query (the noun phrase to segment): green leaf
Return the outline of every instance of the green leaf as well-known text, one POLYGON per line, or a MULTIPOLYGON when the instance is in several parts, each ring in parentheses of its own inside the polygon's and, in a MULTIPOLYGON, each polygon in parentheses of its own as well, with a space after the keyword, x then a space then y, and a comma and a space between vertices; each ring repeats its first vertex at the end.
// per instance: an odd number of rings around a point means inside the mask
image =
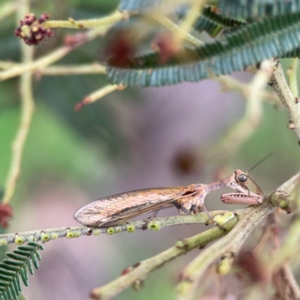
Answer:
POLYGON ((33 242, 28 242, 28 246, 34 247, 36 249, 43 250, 41 251, 45 250, 44 246, 40 244, 33 242))
POLYGON ((11 271, 2 269, 0 267, 0 274, 8 276, 14 276, 15 273, 11 271))
POLYGON ((8 288, 10 291, 12 295, 12 298, 15 300, 19 299, 18 298, 18 294, 16 290, 15 289, 14 285, 12 283, 8 288))
POLYGON ((11 253, 5 253, 11 259, 4 259, 0 265, 0 295, 1 299, 12 299, 17 300, 21 292, 22 292, 21 281, 22 280, 25 286, 28 286, 28 278, 27 267, 32 276, 34 273, 34 266, 37 270, 39 268, 38 261, 40 257, 39 250, 45 250, 43 246, 37 243, 28 243, 28 245, 19 247, 11 253))
POLYGON ((28 253, 29 252, 33 251, 35 247, 23 246, 19 246, 17 250, 14 251, 20 251, 28 253))
POLYGON ((38 269, 39 269, 39 265, 37 257, 34 253, 32 256, 32 262, 35 268, 38 269))
POLYGON ((30 251, 18 250, 19 249, 12 251, 16 254, 20 254, 19 255, 27 257, 28 256, 28 252, 30 251))
POLYGON ((27 257, 25 257, 18 255, 14 253, 6 253, 6 255, 10 258, 14 259, 18 261, 27 261, 27 257))
POLYGON ((281 16, 265 19, 259 22, 246 25, 235 32, 230 34, 218 41, 193 49, 185 49, 176 56, 163 63, 158 52, 153 52, 143 55, 128 58, 128 63, 124 66, 109 66, 107 77, 115 84, 120 84, 132 86, 159 86, 175 84, 186 81, 191 82, 196 82, 214 75, 224 75, 243 70, 247 66, 252 65, 275 56, 278 57, 300 46, 300 40, 298 36, 300 33, 300 13, 285 16, 281 16))
POLYGON ((279 57, 282 58, 295 58, 300 57, 300 47, 296 47, 298 48, 295 48, 291 51, 289 51, 279 57))
POLYGON ((17 292, 18 293, 20 293, 22 291, 21 286, 19 286, 17 278, 19 277, 14 277, 13 282, 12 280, 14 288, 17 292))
MULTIPOLYGON (((223 17, 252 19, 260 17, 266 17, 275 16, 294 13, 300 11, 300 1, 298 0, 251 0, 219 0, 217 6, 220 12, 223 17)), ((133 13, 143 13, 151 11, 159 10, 161 12, 162 8, 166 7, 170 9, 170 8, 174 8, 174 1, 170 0, 122 0, 119 6, 119 10, 128 12, 133 13)))
POLYGON ((0 275, 0 280, 4 281, 5 282, 10 282, 11 281, 11 277, 3 275, 0 275))
POLYGON ((9 270, 13 272, 16 272, 20 269, 17 267, 8 265, 0 264, 0 269, 7 270, 9 270))
POLYGON ((36 256, 39 261, 42 261, 42 258, 40 253, 38 252, 36 252, 36 256))
MULTIPOLYGON (((230 31, 235 30, 241 26, 243 26, 247 23, 229 18, 227 18, 213 12, 211 7, 205 7, 195 22, 194 21, 193 28, 197 31, 201 32, 203 31, 207 32, 210 36, 215 37, 223 30, 228 30, 230 31)), ((181 8, 178 13, 178 18, 180 19, 185 18, 189 11, 187 7, 181 8)))
POLYGON ((26 287, 28 287, 28 276, 26 266, 24 266, 24 267, 20 269, 20 274, 23 282, 26 287))
POLYGON ((22 291, 21 281, 19 276, 17 276, 15 277, 19 292, 21 293, 22 291))
POLYGON ((12 292, 10 286, 8 286, 6 291, 9 299, 13 298, 12 292))
POLYGON ((31 260, 27 260, 27 263, 26 261, 28 269, 31 275, 34 275, 34 271, 33 264, 31 260))
POLYGON ((151 10, 158 7, 160 5, 164 3, 167 4, 171 2, 172 0, 126 0, 122 0, 119 5, 119 8, 117 8, 121 11, 125 11, 133 13, 144 12, 148 11, 146 10, 151 10))
POLYGON ((218 7, 222 15, 234 18, 243 17, 241 18, 251 19, 261 17, 272 16, 276 16, 294 13, 300 11, 300 0, 288 0, 290 1, 282 0, 254 0, 250 1, 240 0, 218 0, 218 7))
POLYGON ((23 262, 18 261, 14 261, 5 259, 4 261, 3 259, 4 264, 12 266, 19 266, 23 265, 23 262))

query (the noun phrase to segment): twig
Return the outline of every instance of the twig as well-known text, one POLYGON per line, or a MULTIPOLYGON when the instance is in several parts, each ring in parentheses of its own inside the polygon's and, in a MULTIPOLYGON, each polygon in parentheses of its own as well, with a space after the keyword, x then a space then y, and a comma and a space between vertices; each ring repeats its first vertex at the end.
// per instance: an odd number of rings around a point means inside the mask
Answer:
MULTIPOLYGON (((21 1, 17 0, 19 1, 12 1, 4 3, 1 7, 0 5, 0 20, 1 20, 11 15, 17 11, 18 7, 22 6, 22 5, 21 1)), ((23 0, 22 0, 23 2, 25 1, 23 0)))
POLYGON ((77 44, 77 45, 72 47, 68 46, 64 46, 59 48, 44 56, 32 62, 23 64, 16 65, 9 69, 0 73, 0 81, 6 80, 20 75, 26 72, 34 72, 49 65, 62 58, 75 48, 81 45, 77 44))
MULTIPOLYGON (((67 76, 71 75, 92 74, 105 74, 106 72, 106 67, 103 65, 97 62, 91 64, 71 65, 55 65, 44 68, 38 70, 35 75, 57 76, 62 75, 67 75, 67 76)), ((19 66, 19 68, 21 64, 10 61, 0 61, 0 69, 4 70, 9 69, 13 67, 19 66)))
POLYGON ((2 61, 1 59, 0 64, 0 70, 5 70, 10 68, 15 65, 15 63, 11 61, 2 61))
POLYGON ((271 201, 273 204, 274 205, 279 207, 281 206, 280 202, 288 197, 295 188, 298 184, 299 186, 300 178, 300 173, 297 173, 287 181, 279 187, 276 190, 272 195, 271 197, 271 201))
MULTIPOLYGON (((0 246, 12 243, 20 244, 32 241, 40 241, 45 242, 59 238, 77 238, 81 236, 88 235, 113 234, 123 232, 132 232, 135 230, 141 230, 145 229, 145 220, 135 220, 120 225, 112 226, 108 228, 91 228, 83 226, 66 227, 24 232, 1 234, 0 237, 0 246)), ((203 212, 195 215, 175 216, 164 218, 157 218, 150 222, 146 228, 150 230, 156 230, 170 226, 188 224, 207 224, 209 221, 207 214, 203 212)), ((213 217, 226 213, 226 211, 214 211, 209 214, 213 217)))
POLYGON ((298 284, 293 273, 292 272, 290 266, 288 266, 287 264, 283 266, 287 283, 289 286, 295 298, 296 299, 300 299, 300 289, 298 284))
POLYGON ((179 41, 184 38, 184 32, 190 32, 191 29, 194 23, 195 23, 199 16, 199 14, 202 10, 204 3, 204 1, 203 0, 197 1, 192 1, 192 4, 185 18, 179 25, 180 31, 179 30, 177 35, 179 40, 179 41))
MULTIPOLYGON (((80 46, 92 40, 101 35, 104 35, 109 28, 116 22, 115 17, 114 17, 111 23, 105 27, 98 27, 87 32, 82 34, 79 40, 75 43, 71 45, 67 45, 59 48, 55 50, 49 54, 34 61, 33 62, 15 66, 7 70, 0 73, 0 82, 7 79, 12 78, 21 74, 28 71, 33 72, 43 68, 62 58, 70 52, 80 46)), ((120 20, 122 19, 122 15, 120 12, 118 15, 120 20)))
POLYGON ((239 222, 230 233, 206 249, 188 265, 183 272, 182 276, 183 280, 177 285, 177 299, 192 299, 200 278, 208 267, 211 264, 224 253, 230 251, 234 253, 238 252, 243 243, 253 230, 260 222, 264 218, 275 209, 270 203, 269 201, 265 201, 262 205, 257 206, 246 209, 239 215, 239 222))
POLYGON ((85 97, 84 99, 75 106, 75 110, 77 111, 81 109, 84 106, 88 104, 94 103, 96 101, 102 98, 108 94, 114 91, 119 90, 123 90, 125 87, 120 86, 116 85, 110 85, 110 84, 101 88, 85 97))
POLYGON ((115 11, 110 15, 102 18, 89 20, 81 20, 75 21, 72 17, 71 19, 70 17, 68 21, 55 20, 47 21, 42 24, 47 28, 66 28, 75 29, 94 28, 100 26, 105 26, 105 27, 111 24, 111 23, 115 23, 119 21, 123 18, 123 16, 119 11, 115 11))
POLYGON ((255 246, 252 251, 255 255, 259 255, 262 250, 263 247, 270 238, 272 235, 272 230, 274 230, 274 213, 273 213, 268 216, 266 223, 263 228, 262 231, 261 237, 260 238, 255 246))
POLYGON ((215 149, 211 155, 211 157, 221 157, 225 160, 234 152, 238 149, 241 145, 256 129, 260 122, 262 118, 262 110, 263 108, 262 103, 261 94, 270 77, 272 73, 272 68, 271 61, 264 61, 261 65, 261 69, 257 72, 252 81, 248 86, 248 100, 247 105, 246 112, 243 118, 228 131, 224 136, 217 144, 214 148, 215 149))
POLYGON ((99 288, 93 290, 91 294, 91 299, 109 299, 119 293, 126 288, 133 284, 138 280, 142 280, 146 279, 149 274, 160 267, 164 264, 185 253, 195 248, 199 247, 203 247, 212 241, 217 239, 223 236, 235 226, 237 222, 237 218, 235 217, 226 223, 222 225, 227 231, 223 230, 218 227, 213 228, 189 238, 181 241, 177 241, 176 245, 160 253, 155 256, 140 262, 137 266, 133 268, 130 272, 99 288))
POLYGON ((297 80, 298 62, 298 58, 295 58, 291 59, 291 63, 292 61, 291 67, 287 70, 287 74, 289 77, 289 83, 290 89, 294 97, 299 97, 298 84, 297 80))
POLYGON ((289 267, 286 263, 284 266, 283 264, 282 271, 284 276, 286 287, 289 287, 290 291, 295 299, 300 299, 300 289, 294 276, 291 270, 290 265, 289 267))
POLYGON ((106 74, 106 67, 98 63, 92 63, 94 64, 74 65, 62 65, 56 66, 56 65, 45 68, 38 70, 41 75, 49 76, 72 75, 93 74, 106 74))
POLYGON ((272 275, 272 280, 273 286, 276 292, 277 297, 275 298, 279 299, 298 300, 300 296, 300 291, 296 281, 289 267, 285 264, 280 268, 279 269, 274 271, 272 275))
MULTIPOLYGON (((281 249, 280 249, 274 253, 274 256, 270 262, 269 260, 268 266, 274 269, 278 268, 284 264, 289 260, 296 256, 298 259, 299 249, 300 223, 300 219, 298 215, 293 221, 289 228, 288 234, 285 239, 282 245, 281 249)), ((299 172, 278 188, 276 190, 271 197, 271 202, 275 205, 279 206, 282 199, 288 198, 288 197, 296 186, 299 185, 300 179, 300 172, 299 172)))
POLYGON ((271 85, 276 92, 285 108, 287 109, 289 116, 290 121, 289 128, 293 129, 298 139, 298 143, 300 146, 300 105, 298 102, 297 98, 294 97, 286 81, 282 67, 279 61, 274 69, 273 74, 271 78, 271 85))
MULTIPOLYGON (((241 93, 243 96, 248 97, 249 93, 249 84, 246 84, 239 81, 235 79, 230 76, 219 76, 212 78, 216 81, 217 81, 222 84, 222 90, 226 92, 227 91, 235 91, 241 93)), ((265 89, 261 91, 260 97, 266 102, 273 105, 277 108, 279 108, 283 107, 282 104, 279 99, 275 92, 270 92, 265 89)))
MULTIPOLYGON (((9 203, 14 193, 16 185, 17 180, 20 174, 20 168, 23 151, 25 143, 29 130, 34 110, 34 104, 32 92, 32 76, 30 73, 26 73, 21 76, 20 81, 20 91, 22 106, 21 118, 21 122, 15 139, 13 145, 13 153, 8 175, 7 182, 6 180, 5 190, 2 203, 6 204, 9 203)), ((26 46, 24 43, 21 43, 22 57, 24 63, 30 64, 33 58, 34 52, 34 48, 26 46)), ((29 10, 29 5, 28 1, 24 1, 22 5, 19 6, 18 15, 21 16, 29 10)))
POLYGON ((273 269, 277 269, 281 267, 280 266, 289 261, 292 261, 299 258, 299 247, 300 225, 300 220, 298 217, 292 224, 289 228, 288 236, 286 237, 280 250, 279 250, 275 253, 273 258, 272 261, 269 261, 269 267, 273 269))
POLYGON ((157 14, 146 15, 151 19, 153 19, 158 22, 169 30, 177 35, 181 35, 184 40, 194 46, 200 46, 204 44, 199 40, 187 32, 182 30, 178 25, 173 22, 168 18, 160 14, 156 13, 157 14))

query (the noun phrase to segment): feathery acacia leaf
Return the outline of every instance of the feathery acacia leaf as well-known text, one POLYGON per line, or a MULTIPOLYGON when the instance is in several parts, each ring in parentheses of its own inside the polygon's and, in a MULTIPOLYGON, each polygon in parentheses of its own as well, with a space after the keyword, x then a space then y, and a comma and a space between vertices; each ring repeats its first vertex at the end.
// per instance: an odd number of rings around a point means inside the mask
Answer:
POLYGON ((239 17, 247 19, 252 19, 260 17, 265 17, 276 16, 294 13, 298 13, 300 10, 300 0, 264 0, 218 0, 218 8, 223 16, 226 16, 232 18, 237 18, 239 17))
MULTIPOLYGON (((216 36, 223 30, 230 30, 228 31, 234 30, 246 24, 246 23, 235 19, 227 18, 213 12, 211 7, 205 7, 195 22, 193 26, 194 30, 201 32, 203 31, 208 33, 212 37, 216 36)), ((189 11, 187 6, 180 8, 177 14, 179 19, 185 18, 189 11)))
POLYGON ((195 82, 207 78, 211 75, 224 75, 243 70, 247 66, 255 64, 263 60, 273 57, 279 57, 300 46, 300 13, 274 17, 265 19, 261 21, 245 25, 236 31, 217 41, 194 49, 184 49, 177 55, 173 57, 166 62, 162 63, 159 52, 152 52, 144 55, 129 57, 124 66, 115 66, 108 61, 108 77, 113 83, 134 86, 159 86, 175 84, 186 81, 195 82))
MULTIPOLYGON (((244 18, 249 20, 261 17, 265 17, 276 16, 287 14, 296 13, 300 11, 300 0, 250 0, 219 0, 216 5, 221 14, 225 17, 234 18, 244 18)), ((171 7, 178 6, 184 3, 184 1, 165 0, 122 0, 119 6, 119 10, 128 12, 133 13, 143 13, 157 9, 163 6, 171 7)), ((186 1, 187 4, 190 1, 186 1)))
POLYGON ((5 254, 11 259, 4 259, 0 264, 0 299, 17 300, 19 295, 22 291, 21 282, 21 277, 25 286, 28 286, 28 277, 27 268, 32 275, 34 274, 34 270, 33 265, 37 270, 39 266, 37 263, 37 254, 40 250, 44 250, 44 247, 36 243, 31 242, 26 246, 22 246, 10 253, 5 254))
POLYGON ((146 12, 150 10, 153 10, 157 8, 163 4, 168 5, 169 5, 174 8, 174 0, 122 0, 119 5, 118 9, 121 11, 125 11, 131 13, 142 13, 146 12))

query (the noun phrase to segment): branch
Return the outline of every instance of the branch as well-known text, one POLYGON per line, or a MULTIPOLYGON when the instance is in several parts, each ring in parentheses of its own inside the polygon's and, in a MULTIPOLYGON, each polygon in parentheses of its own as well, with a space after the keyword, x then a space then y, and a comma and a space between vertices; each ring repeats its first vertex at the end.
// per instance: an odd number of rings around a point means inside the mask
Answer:
POLYGON ((76 29, 93 28, 101 26, 107 26, 112 24, 110 23, 115 23, 119 21, 123 18, 123 14, 118 11, 114 11, 111 15, 101 18, 97 19, 85 20, 80 20, 76 21, 72 18, 68 18, 70 19, 68 21, 54 20, 44 22, 43 25, 47 28, 65 28, 76 29))
MULTIPOLYGON (((0 235, 0 246, 14 243, 19 245, 28 242, 33 241, 35 242, 40 241, 45 242, 59 238, 67 238, 71 239, 86 235, 113 234, 127 231, 128 232, 132 232, 136 230, 145 230, 145 220, 135 220, 120 225, 112 226, 108 228, 92 228, 84 226, 80 226, 56 228, 23 232, 3 234, 0 235)), ((205 212, 193 215, 175 216, 164 218, 157 218, 146 226, 147 229, 152 230, 156 230, 170 226, 188 224, 209 224, 209 218, 205 212)), ((226 211, 215 211, 209 213, 213 217, 226 213, 226 211)))
MULTIPOLYGON (((231 91, 235 91, 241 94, 246 98, 248 97, 249 93, 249 84, 244 83, 237 80, 232 77, 228 76, 217 76, 219 77, 214 77, 213 80, 219 82, 222 86, 222 91, 224 92, 231 91)), ((275 92, 271 92, 265 89, 261 92, 260 96, 265 102, 273 105, 277 108, 281 108, 282 104, 279 99, 275 92)))
POLYGON ((272 73, 272 66, 271 61, 264 61, 261 65, 261 69, 257 71, 250 84, 247 85, 247 96, 248 100, 245 114, 243 118, 229 130, 219 142, 214 146, 214 150, 211 154, 211 158, 218 157, 222 157, 223 160, 227 160, 230 155, 238 149, 245 140, 249 138, 256 129, 260 123, 262 118, 263 109, 263 105, 261 97, 264 89, 272 73))
POLYGON ((222 224, 223 228, 215 227, 192 237, 179 241, 172 247, 160 253, 133 266, 128 273, 118 278, 104 286, 93 290, 91 294, 91 299, 109 299, 117 294, 137 281, 142 281, 147 278, 149 274, 171 260, 195 248, 201 248, 213 241, 223 236, 237 224, 238 219, 232 213, 228 213, 233 217, 229 221, 222 224))
POLYGON ((68 75, 91 74, 106 74, 106 67, 98 63, 91 63, 93 64, 72 65, 56 65, 45 68, 39 70, 39 74, 49 76, 68 75))
MULTIPOLYGON (((225 237, 206 249, 197 257, 193 260, 183 272, 183 280, 177 287, 177 299, 191 299, 195 292, 200 278, 208 267, 212 263, 225 252, 230 252, 234 254, 238 252, 244 242, 253 230, 260 222, 263 219, 276 208, 272 205, 279 205, 283 194, 286 198, 291 193, 295 186, 299 183, 300 177, 300 172, 299 172, 275 190, 265 199, 263 204, 258 206, 253 206, 241 211, 239 215, 239 222, 231 232, 225 237)), ((285 258, 283 254, 279 259, 276 254, 269 263, 274 266, 279 266, 284 262, 285 258)), ((300 225, 294 227, 298 235, 294 235, 292 237, 299 236, 300 230, 300 225)), ((295 245, 290 243, 286 247, 286 251, 295 245)), ((294 239, 294 243, 299 242, 294 239)))
POLYGON ((176 24, 168 18, 163 15, 162 15, 158 13, 154 14, 148 15, 146 16, 156 21, 172 32, 176 35, 180 36, 183 40, 191 44, 191 45, 199 47, 199 46, 203 45, 203 43, 192 35, 185 31, 184 31, 176 24))
POLYGON ((185 33, 186 33, 190 32, 193 27, 194 24, 197 20, 199 16, 199 12, 201 12, 205 3, 204 4, 204 0, 199 0, 201 1, 193 1, 189 10, 189 11, 183 21, 179 25, 180 31, 178 31, 177 35, 178 41, 180 41, 185 38, 184 37, 185 33))
MULTIPOLYGON (((9 203, 14 193, 16 185, 17 180, 20 174, 20 169, 22 156, 24 147, 28 134, 34 110, 34 104, 32 90, 32 76, 30 73, 26 73, 21 76, 20 81, 20 92, 22 105, 21 118, 21 122, 15 139, 13 145, 13 153, 9 171, 8 176, 5 187, 5 190, 2 203, 3 201, 4 205, 9 203)), ((34 53, 34 48, 26 46, 23 42, 21 42, 22 58, 25 64, 30 64, 32 61, 34 53)), ((29 9, 28 1, 24 1, 19 7, 18 13, 19 17, 25 14, 29 9)))
POLYGON ((289 128, 293 129, 298 139, 298 143, 300 146, 300 104, 298 103, 298 99, 294 97, 288 85, 281 65, 279 60, 273 72, 271 79, 271 85, 278 95, 282 103, 288 112, 290 121, 289 128))
POLYGON ((88 104, 91 104, 109 94, 117 90, 121 91, 122 90, 126 87, 124 86, 113 85, 109 84, 101 88, 85 97, 82 101, 76 104, 75 109, 77 111, 78 111, 84 106, 88 104))
MULTIPOLYGON (((92 296, 98 298, 101 293, 101 299, 112 297, 135 282, 136 280, 146 278, 148 274, 166 262, 169 261, 185 252, 201 245, 205 245, 211 241, 225 235, 224 228, 228 230, 234 226, 236 227, 225 237, 203 251, 185 271, 182 277, 183 281, 179 284, 178 291, 179 295, 185 295, 186 292, 192 291, 199 278, 210 264, 216 259, 226 252, 236 253, 249 235, 262 219, 275 209, 275 205, 281 202, 276 200, 281 195, 288 195, 300 179, 300 173, 298 173, 277 189, 266 199, 262 205, 253 206, 245 209, 233 211, 238 216, 239 222, 235 225, 237 219, 231 217, 234 214, 225 211, 218 211, 210 212, 210 215, 219 223, 216 218, 221 219, 230 220, 222 226, 222 230, 218 227, 213 228, 205 232, 180 242, 173 247, 154 257, 144 261, 127 274, 101 288, 94 289, 92 296), (274 199, 271 203, 270 199, 274 199)), ((148 223, 142 220, 133 221, 107 228, 91 228, 82 226, 74 227, 67 227, 33 231, 21 233, 13 233, 0 235, 0 245, 6 245, 10 243, 22 244, 29 241, 40 241, 45 242, 63 237, 71 239, 86 235, 98 235, 102 233, 112 234, 124 231, 132 232, 137 229, 159 230, 161 228, 176 225, 203 223, 207 224, 210 220, 205 212, 193 215, 177 216, 163 218, 158 218, 148 223)))
MULTIPOLYGON (((18 7, 20 7, 20 5, 22 5, 21 1, 17 0, 19 1, 13 1, 7 2, 0 6, 0 21, 5 18, 8 17, 17 11, 18 7)), ((24 0, 23 1, 24 3, 24 0)))
MULTIPOLYGON (((295 178, 300 177, 300 172, 273 192, 265 200, 263 204, 240 210, 234 211, 234 214, 238 216, 239 221, 227 235, 206 249, 186 268, 181 277, 182 279, 178 286, 177 291, 179 299, 189 299, 192 295, 196 288, 200 277, 205 271, 217 258, 221 257, 224 253, 229 252, 233 254, 237 253, 242 245, 253 230, 260 222, 264 218, 276 208, 270 200, 274 194, 284 190, 286 192, 291 191, 291 185, 295 182, 295 178)), ((178 245, 187 245, 186 240, 191 241, 187 238, 184 243, 178 242, 176 246, 169 249, 153 257, 143 261, 136 267, 131 268, 128 274, 122 276, 102 287, 94 289, 91 295, 91 299, 109 299, 126 288, 133 284, 138 280, 142 280, 146 278, 148 274, 167 262, 182 254, 178 249, 178 245)), ((218 230, 218 228, 213 228, 214 231, 207 231, 191 238, 192 239, 197 239, 199 243, 208 241, 205 237, 206 234, 213 236, 218 230)), ((186 251, 191 249, 189 245, 186 251)), ((185 215, 178 218, 186 217, 185 215)))
MULTIPOLYGON (((110 27, 114 25, 116 21, 114 14, 111 23, 105 26, 98 27, 91 30, 85 33, 83 33, 77 38, 74 42, 67 45, 63 46, 44 56, 32 62, 23 64, 17 65, 11 68, 0 73, 0 81, 15 77, 25 72, 33 72, 43 68, 57 61, 65 56, 70 52, 80 46, 96 38, 96 37, 104 35, 110 27)), ((122 14, 118 12, 118 20, 122 20, 122 14)))
POLYGON ((287 69, 287 74, 289 78, 289 84, 291 92, 294 96, 295 97, 299 97, 298 84, 297 80, 298 62, 298 58, 294 58, 290 60, 292 61, 291 67, 287 69))
MULTIPOLYGON (((106 67, 98 62, 95 62, 90 64, 70 65, 55 65, 45 68, 39 69, 35 74, 38 78, 38 75, 54 76, 63 75, 67 75, 92 74, 106 74, 106 67)), ((16 66, 20 67, 22 64, 9 61, 1 61, 0 59, 0 70, 6 70, 16 66)))
POLYGON ((269 201, 265 201, 262 205, 254 206, 244 210, 238 215, 239 219, 238 223, 230 233, 206 249, 188 265, 182 274, 182 280, 177 287, 177 299, 189 299, 193 298, 194 293, 198 285, 200 278, 206 270, 217 258, 221 257, 223 253, 228 252, 236 253, 256 226, 260 223, 260 221, 275 209, 270 203, 269 201))

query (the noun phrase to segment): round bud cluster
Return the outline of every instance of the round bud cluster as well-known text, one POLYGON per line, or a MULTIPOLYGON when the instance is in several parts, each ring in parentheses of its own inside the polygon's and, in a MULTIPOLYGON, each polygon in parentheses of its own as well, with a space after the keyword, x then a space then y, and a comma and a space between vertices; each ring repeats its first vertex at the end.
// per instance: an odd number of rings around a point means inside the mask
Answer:
POLYGON ((52 37, 55 33, 50 29, 43 26, 43 23, 51 17, 48 14, 44 13, 38 18, 33 14, 26 14, 24 20, 20 20, 20 24, 19 26, 15 31, 15 35, 23 39, 26 44, 29 45, 36 45, 46 38, 47 37, 52 37))

